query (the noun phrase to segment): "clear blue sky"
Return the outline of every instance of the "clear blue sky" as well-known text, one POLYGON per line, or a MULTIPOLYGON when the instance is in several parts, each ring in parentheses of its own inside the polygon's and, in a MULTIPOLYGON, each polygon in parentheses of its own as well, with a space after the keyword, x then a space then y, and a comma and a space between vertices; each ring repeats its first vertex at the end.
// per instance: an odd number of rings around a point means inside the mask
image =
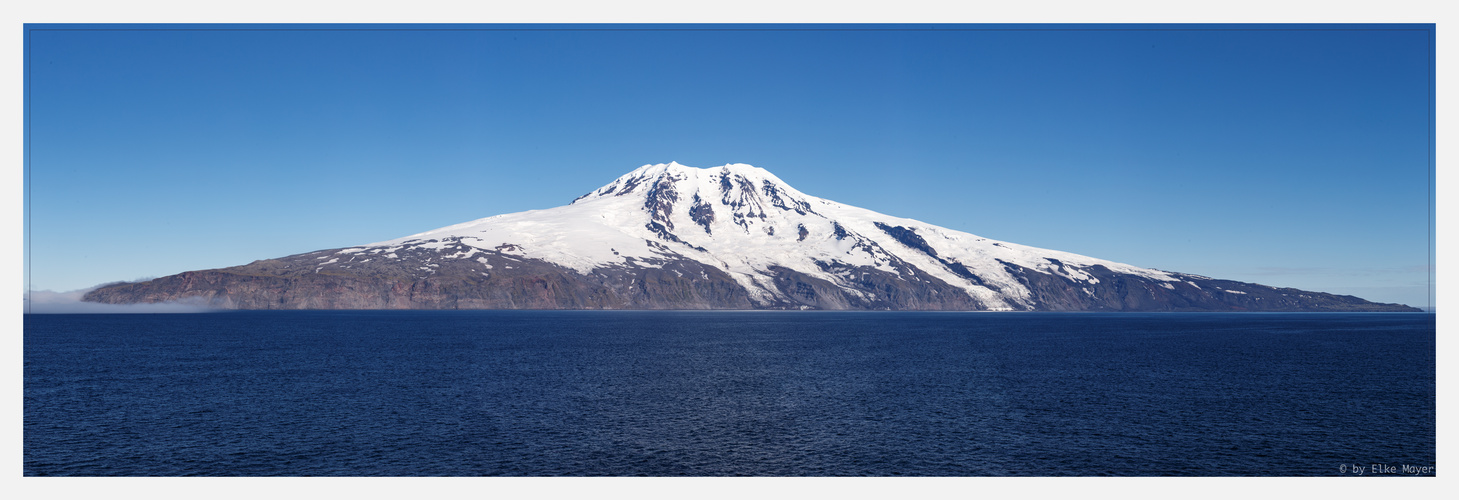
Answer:
POLYGON ((1336 26, 1064 26, 874 26, 759 27, 651 26, 604 25, 545 31, 539 26, 318 27, 135 30, 125 25, 27 25, 27 282, 32 289, 65 290, 383 240, 495 214, 559 206, 643 164, 676 161, 699 168, 737 162, 764 167, 807 194, 988 237, 1162 269, 1418 305, 1428 305, 1433 44, 1432 25, 1336 26))

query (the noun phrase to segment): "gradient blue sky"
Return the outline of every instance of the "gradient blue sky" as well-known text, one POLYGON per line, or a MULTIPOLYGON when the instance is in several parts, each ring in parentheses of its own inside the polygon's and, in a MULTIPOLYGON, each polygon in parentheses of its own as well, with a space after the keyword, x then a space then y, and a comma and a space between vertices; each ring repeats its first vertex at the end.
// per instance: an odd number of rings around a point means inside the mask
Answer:
POLYGON ((737 162, 764 167, 807 194, 989 237, 1155 268, 1423 306, 1429 303, 1434 42, 1432 25, 1163 26, 785 26, 598 26, 568 30, 529 26, 286 26, 279 29, 116 25, 26 25, 27 161, 26 255, 28 287, 58 291, 384 240, 491 215, 562 205, 643 164, 674 161, 699 168, 737 162))

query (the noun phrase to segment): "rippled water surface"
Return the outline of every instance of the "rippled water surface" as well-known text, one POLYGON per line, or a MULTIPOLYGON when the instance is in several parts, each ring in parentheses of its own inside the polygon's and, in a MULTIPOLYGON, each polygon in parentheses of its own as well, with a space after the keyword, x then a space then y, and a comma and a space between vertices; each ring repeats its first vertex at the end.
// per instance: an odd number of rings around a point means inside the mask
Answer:
POLYGON ((321 311, 134 315, 28 315, 24 332, 24 475, 795 475, 1352 475, 1353 465, 1434 466, 1435 457, 1435 334, 1433 314, 1045 314, 728 312, 321 311))

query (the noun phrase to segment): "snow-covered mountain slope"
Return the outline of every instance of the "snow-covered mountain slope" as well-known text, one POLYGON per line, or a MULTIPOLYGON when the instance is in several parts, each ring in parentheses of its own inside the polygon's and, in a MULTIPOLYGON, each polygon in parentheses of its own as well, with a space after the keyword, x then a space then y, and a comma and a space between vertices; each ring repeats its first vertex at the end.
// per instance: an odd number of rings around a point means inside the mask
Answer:
MULTIPOLYGON (((482 250, 505 249, 515 255, 548 261, 587 274, 604 267, 654 266, 665 259, 687 259, 723 269, 748 291, 755 304, 770 305, 786 298, 770 278, 770 269, 778 265, 837 285, 853 295, 864 293, 852 285, 858 268, 870 268, 913 280, 929 275, 961 289, 991 311, 1033 309, 1030 290, 1004 266, 1008 263, 1086 283, 1098 283, 1098 278, 1080 269, 1101 264, 1111 270, 1166 281, 1180 281, 1168 273, 1068 253, 1007 243, 846 205, 804 194, 763 169, 740 163, 705 169, 670 164, 645 165, 563 207, 494 216, 378 243, 347 249, 343 252, 385 256, 403 247, 440 248, 453 241, 482 250)), ((451 256, 470 259, 472 251, 451 256)))
POLYGON ((802 193, 765 170, 741 163, 702 169, 673 163, 642 166, 562 207, 494 216, 372 244, 255 262, 246 266, 163 278, 148 286, 125 285, 88 296, 88 301, 144 302, 202 295, 224 307, 265 308, 806 308, 829 309, 1105 310, 1328 310, 1366 302, 1356 298, 1322 299, 1337 306, 1313 306, 1314 296, 1338 297, 1148 269, 1070 253, 1018 245, 846 205, 802 193))

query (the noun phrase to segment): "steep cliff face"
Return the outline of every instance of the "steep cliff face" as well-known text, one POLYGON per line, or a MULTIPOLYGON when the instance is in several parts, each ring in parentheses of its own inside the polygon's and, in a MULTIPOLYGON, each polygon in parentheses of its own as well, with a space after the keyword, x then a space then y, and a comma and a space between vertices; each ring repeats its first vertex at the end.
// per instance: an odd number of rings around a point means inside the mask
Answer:
POLYGON ((739 164, 701 170, 669 163, 642 167, 562 207, 490 217, 380 243, 307 253, 222 269, 187 272, 146 282, 104 286, 87 294, 83 300, 108 303, 203 301, 219 307, 249 309, 789 309, 1145 311, 1345 311, 1415 310, 1402 305, 1370 303, 1356 298, 1243 283, 1148 269, 1079 255, 1012 244, 832 202, 801 193, 762 169, 739 164))

